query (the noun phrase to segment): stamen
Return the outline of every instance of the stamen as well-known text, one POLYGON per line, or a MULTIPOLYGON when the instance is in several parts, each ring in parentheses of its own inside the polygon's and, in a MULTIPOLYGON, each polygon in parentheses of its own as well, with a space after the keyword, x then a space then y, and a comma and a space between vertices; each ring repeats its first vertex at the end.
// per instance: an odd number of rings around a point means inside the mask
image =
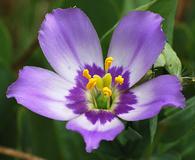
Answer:
POLYGON ((116 77, 115 78, 115 83, 118 84, 122 85, 124 82, 124 78, 120 75, 116 77))
POLYGON ((112 63, 113 59, 112 57, 107 57, 105 60, 105 71, 107 72, 110 67, 112 63))
POLYGON ((89 70, 88 69, 84 69, 83 72, 83 76, 88 79, 91 79, 91 75, 89 74, 89 70))
POLYGON ((104 95, 110 97, 112 94, 112 92, 110 88, 106 87, 104 87, 102 91, 104 95))
POLYGON ((87 89, 90 90, 94 88, 97 82, 97 79, 93 78, 89 79, 89 81, 86 86, 87 89))

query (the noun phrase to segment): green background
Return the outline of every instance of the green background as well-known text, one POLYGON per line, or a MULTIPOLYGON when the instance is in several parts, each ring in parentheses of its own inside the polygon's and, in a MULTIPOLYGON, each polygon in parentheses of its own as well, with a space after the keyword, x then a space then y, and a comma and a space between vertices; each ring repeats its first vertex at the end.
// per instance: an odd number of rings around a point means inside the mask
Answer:
MULTIPOLYGON (((8 85, 17 79, 18 70, 25 65, 38 66, 51 69, 48 63, 44 57, 37 41, 37 34, 41 23, 45 14, 55 8, 79 7, 88 15, 94 25, 101 40, 104 55, 106 55, 110 39, 113 26, 119 21, 119 19, 129 11, 137 9, 142 10, 150 10, 160 14, 164 17, 163 29, 166 34, 168 41, 173 47, 182 63, 182 70, 181 77, 190 77, 195 76, 195 0, 91 0, 1 0, 0 3, 0 146, 5 146, 41 157, 50 160, 143 160, 195 160, 195 84, 190 80, 185 80, 183 91, 187 100, 187 104, 185 109, 181 110, 171 108, 163 109, 160 114, 152 119, 138 122, 132 122, 128 123, 129 127, 112 142, 102 142, 99 149, 90 154, 85 152, 85 146, 83 140, 79 134, 65 130, 65 122, 58 122, 42 117, 31 112, 16 103, 14 99, 8 100, 5 95, 8 85)), ((6 160, 15 158, 4 156, 0 154, 0 159, 6 160)), ((174 59, 172 63, 174 64, 176 60, 174 59)), ((164 69, 162 68, 164 74, 164 69)))

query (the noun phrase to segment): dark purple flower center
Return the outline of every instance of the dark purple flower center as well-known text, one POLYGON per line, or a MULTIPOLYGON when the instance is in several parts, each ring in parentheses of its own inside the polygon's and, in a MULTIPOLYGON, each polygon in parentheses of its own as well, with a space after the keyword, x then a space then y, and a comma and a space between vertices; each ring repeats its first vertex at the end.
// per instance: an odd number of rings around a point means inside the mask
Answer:
POLYGON ((111 67, 106 71, 99 67, 94 64, 92 65, 86 65, 83 67, 85 68, 78 71, 78 74, 75 79, 76 81, 76 86, 72 89, 70 90, 70 94, 66 97, 68 100, 68 104, 67 106, 73 109, 75 113, 83 113, 87 111, 88 110, 106 110, 118 114, 122 112, 128 112, 131 108, 132 110, 131 104, 136 102, 136 97, 130 92, 129 91, 129 78, 130 74, 129 71, 125 71, 124 72, 123 67, 117 67, 115 66, 111 67), (122 82, 120 85, 120 78, 122 78, 122 82), (84 76, 84 70, 87 71, 84 76), (117 77, 119 77, 119 81, 116 80, 117 77), (120 108, 117 107, 120 106, 120 108), (88 84, 91 83, 93 84, 88 84))

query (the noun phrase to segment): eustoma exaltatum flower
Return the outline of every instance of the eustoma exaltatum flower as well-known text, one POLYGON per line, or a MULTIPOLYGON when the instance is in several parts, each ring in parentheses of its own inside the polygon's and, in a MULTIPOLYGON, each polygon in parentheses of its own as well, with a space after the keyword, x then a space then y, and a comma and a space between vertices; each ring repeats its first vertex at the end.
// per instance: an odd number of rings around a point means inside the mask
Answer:
POLYGON ((161 26, 162 16, 148 11, 136 11, 130 12, 120 21, 113 34, 107 58, 103 61, 102 52, 97 34, 88 18, 80 9, 74 8, 69 9, 57 9, 47 15, 40 29, 38 39, 45 56, 55 71, 55 72, 36 67, 25 67, 20 71, 18 80, 8 88, 7 97, 15 97, 18 103, 22 104, 32 111, 46 117, 57 120, 68 121, 66 127, 68 129, 79 132, 84 138, 86 145, 86 150, 90 152, 98 147, 101 140, 111 141, 124 129, 124 125, 120 119, 128 121, 137 121, 153 117, 160 112, 161 108, 167 106, 184 107, 184 98, 181 92, 181 88, 179 80, 175 76, 167 75, 163 75, 146 82, 138 86, 133 87, 145 74, 151 67, 163 49, 166 41, 161 26))

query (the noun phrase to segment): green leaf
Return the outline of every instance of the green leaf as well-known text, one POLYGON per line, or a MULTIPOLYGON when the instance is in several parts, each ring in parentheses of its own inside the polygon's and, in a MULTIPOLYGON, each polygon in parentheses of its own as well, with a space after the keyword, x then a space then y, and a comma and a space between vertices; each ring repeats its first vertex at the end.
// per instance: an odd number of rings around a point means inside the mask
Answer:
POLYGON ((97 154, 91 153, 93 154, 88 154, 85 150, 85 144, 83 139, 81 135, 75 132, 67 130, 65 127, 65 123, 63 122, 59 122, 55 121, 55 126, 56 132, 58 136, 58 139, 59 147, 63 155, 64 159, 80 159, 82 156, 82 159, 89 160, 93 159, 96 160, 95 156, 93 156, 97 154), (76 152, 76 154, 72 154, 74 153, 75 150, 76 152), (74 148, 74 152, 73 150, 74 148))
MULTIPOLYGON (((6 91, 8 86, 11 82, 13 77, 9 70, 7 68, 3 68, 1 64, 0 67, 0 120, 1 118, 0 127, 0 145, 7 146, 15 148, 17 144, 17 123, 16 119, 17 115, 17 109, 14 105, 13 101, 6 98, 6 91)), ((1 155, 0 154, 0 159, 6 160, 10 158, 1 157, 1 155)))
POLYGON ((182 158, 180 154, 178 153, 174 153, 170 154, 169 152, 169 154, 167 153, 165 154, 154 156, 150 159, 153 160, 182 160, 182 158))
POLYGON ((116 24, 111 28, 104 34, 103 35, 100 39, 100 41, 102 41, 112 33, 118 24, 119 23, 116 24))
POLYGON ((149 2, 148 3, 143 5, 136 8, 136 10, 147 10, 155 4, 158 0, 153 0, 149 2))
POLYGON ((0 64, 3 65, 3 66, 8 68, 11 64, 11 58, 12 48, 12 44, 10 34, 4 23, 1 20, 0 23, 0 50, 1 48, 0 55, 0 64))
POLYGON ((21 148, 25 151, 49 160, 59 159, 63 159, 62 151, 59 147, 58 139, 55 128, 54 121, 51 120, 40 116, 33 113, 25 109, 21 108, 19 113, 19 117, 18 122, 20 122, 19 126, 20 132, 19 131, 20 135, 19 134, 21 148))
POLYGON ((81 156, 83 158, 81 159, 89 160, 93 159, 95 160, 99 160, 99 159, 95 153, 89 154, 85 151, 85 145, 83 139, 79 134, 75 132, 69 131, 65 128, 65 122, 60 122, 51 120, 44 117, 42 117, 33 113, 22 107, 19 108, 18 118, 19 140, 20 149, 24 151, 41 157, 49 160, 58 159, 80 159, 81 156))
POLYGON ((192 98, 188 100, 185 108, 168 117, 161 121, 160 121, 157 134, 162 142, 172 142, 177 140, 187 133, 188 132, 192 130, 192 129, 195 125, 195 97, 192 98))
POLYGON ((156 133, 158 121, 158 116, 156 116, 154 117, 151 119, 150 119, 149 123, 150 121, 150 132, 151 142, 152 144, 156 133))
POLYGON ((135 0, 137 1, 124 0, 123 14, 125 14, 129 12, 130 11, 135 9, 136 10, 146 10, 154 4, 157 0, 135 0))
POLYGON ((178 147, 181 151, 182 158, 187 160, 189 159, 193 159, 195 156, 195 143, 194 138, 195 140, 194 128, 193 131, 188 134, 183 138, 182 139, 180 142, 180 143, 177 144, 177 149, 178 147))
POLYGON ((123 131, 118 137, 119 142, 123 145, 126 145, 128 141, 133 141, 137 140, 142 139, 142 135, 141 135, 135 130, 130 127, 128 127, 128 129, 123 131))
POLYGON ((180 151, 180 155, 182 156, 182 160, 190 160, 194 158, 195 156, 195 151, 194 153, 195 147, 195 140, 194 142, 195 137, 194 130, 195 132, 194 127, 192 130, 180 138, 178 140, 171 143, 165 143, 161 144, 160 150, 161 154, 166 154, 164 153, 171 152, 180 151))

